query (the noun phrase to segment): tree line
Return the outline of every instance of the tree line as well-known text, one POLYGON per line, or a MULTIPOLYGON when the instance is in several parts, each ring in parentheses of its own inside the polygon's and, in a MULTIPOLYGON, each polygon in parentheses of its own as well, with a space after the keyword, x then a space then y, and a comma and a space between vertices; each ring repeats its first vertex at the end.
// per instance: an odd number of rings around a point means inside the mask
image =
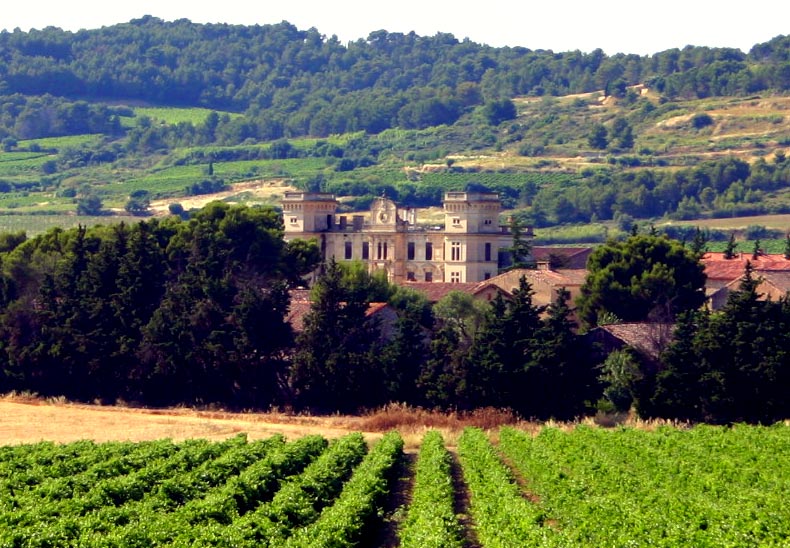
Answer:
POLYGON ((303 31, 286 22, 274 25, 195 24, 185 19, 169 22, 149 16, 100 29, 71 32, 52 27, 41 30, 0 32, 0 95, 56 96, 94 101, 141 100, 165 105, 197 106, 244 113, 244 118, 229 120, 228 130, 240 142, 247 138, 266 140, 303 135, 323 136, 354 131, 377 133, 390 127, 421 128, 452 123, 471 109, 480 107, 493 124, 507 118, 508 106, 499 101, 520 95, 560 95, 605 89, 610 94, 621 94, 627 84, 646 83, 671 99, 751 94, 769 90, 782 91, 790 87, 787 37, 780 37, 754 46, 748 54, 729 48, 686 47, 643 56, 621 53, 607 57, 600 49, 588 53, 488 47, 442 32, 430 37, 381 31, 345 44, 314 29, 303 31))
POLYGON ((639 218, 653 218, 667 216, 674 219, 693 219, 703 217, 725 217, 786 212, 786 205, 768 202, 764 199, 785 186, 790 176, 790 164, 785 154, 779 151, 772 160, 759 159, 751 164, 734 157, 730 157, 700 163, 693 167, 675 170, 650 169, 628 170, 599 170, 586 172, 571 185, 544 185, 531 195, 523 194, 524 201, 531 207, 527 215, 528 222, 534 226, 617 219, 622 217, 639 218))
POLYGON ((788 416, 788 367, 790 308, 786 299, 776 302, 757 300, 756 279, 746 272, 741 290, 733 294, 723 312, 700 312, 698 299, 675 297, 699 285, 694 253, 662 235, 634 235, 625 243, 608 243, 596 258, 621 253, 620 260, 594 263, 580 314, 588 329, 616 314, 623 292, 621 278, 640 284, 629 290, 645 302, 632 308, 649 318, 652 303, 675 303, 664 319, 677 320, 674 341, 653 361, 629 350, 602 350, 591 336, 578 330, 567 291, 559 290, 550 306, 536 306, 532 288, 523 277, 510 297, 481 302, 462 292, 452 292, 432 307, 422 295, 367 272, 363 264, 327 262, 312 290, 312 301, 297 333, 291 324, 289 290, 318 265, 318 248, 308 241, 283 242, 280 216, 273 209, 213 203, 186 221, 176 216, 108 227, 56 229, 28 240, 18 233, 0 237, 2 272, 0 279, 0 391, 30 391, 45 396, 64 396, 78 401, 125 402, 150 406, 215 404, 237 409, 265 409, 275 406, 321 413, 355 412, 397 402, 432 408, 467 410, 488 406, 510 408, 523 417, 569 419, 603 410, 635 408, 642 416, 721 422, 738 421, 768 422, 788 416), (369 313, 371 302, 385 302, 399 313, 393 324, 384 325, 369 313), (593 324, 587 324, 591 309, 599 311, 593 324), (689 277, 687 286, 674 278, 689 277))

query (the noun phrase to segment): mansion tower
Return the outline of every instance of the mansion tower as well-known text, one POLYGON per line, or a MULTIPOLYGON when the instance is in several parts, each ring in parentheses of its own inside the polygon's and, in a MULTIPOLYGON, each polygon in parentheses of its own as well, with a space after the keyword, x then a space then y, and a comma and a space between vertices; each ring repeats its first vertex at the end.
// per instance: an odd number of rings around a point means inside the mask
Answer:
POLYGON ((509 255, 505 250, 512 246, 513 238, 508 227, 499 225, 501 203, 497 194, 484 192, 446 192, 443 201, 445 226, 418 226, 416 222, 416 210, 397 207, 395 203, 385 198, 374 199, 369 214, 340 215, 336 213, 339 204, 333 194, 302 192, 287 192, 282 203, 286 240, 298 239, 317 239, 324 259, 334 257, 337 262, 356 260, 366 263, 370 271, 385 270, 389 281, 397 283, 410 281, 431 282, 480 282, 496 275, 499 268, 509 262, 509 255))

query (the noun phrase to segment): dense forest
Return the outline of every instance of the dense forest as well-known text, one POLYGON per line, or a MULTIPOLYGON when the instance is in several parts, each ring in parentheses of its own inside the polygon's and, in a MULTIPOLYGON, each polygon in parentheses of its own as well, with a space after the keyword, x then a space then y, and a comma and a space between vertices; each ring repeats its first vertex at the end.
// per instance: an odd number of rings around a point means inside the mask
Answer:
MULTIPOLYGON (((246 114, 232 123, 231 136, 240 142, 247 138, 266 139, 304 135, 322 136, 360 130, 375 133, 391 127, 420 128, 455 122, 468 109, 485 104, 492 119, 508 118, 507 109, 498 108, 495 102, 521 95, 561 95, 606 89, 611 94, 624 93, 626 85, 645 83, 670 99, 783 91, 790 87, 790 39, 784 36, 756 46, 747 54, 738 50, 687 46, 646 56, 619 54, 607 57, 600 49, 589 53, 488 47, 441 33, 431 37, 380 31, 346 45, 313 29, 302 31, 290 24, 244 26, 220 24, 194 24, 186 20, 167 22, 148 16, 124 24, 72 33, 55 28, 0 33, 0 96, 50 96, 101 102, 145 100, 156 104, 198 106, 246 114)), ((44 128, 49 109, 35 101, 3 100, 2 130, 27 138, 78 130, 67 123, 44 128)))
POLYGON ((461 411, 488 406, 511 409, 522 417, 568 419, 603 411, 636 409, 641 416, 716 422, 771 422, 790 415, 786 358, 790 348, 790 307, 787 300, 762 302, 750 271, 721 313, 698 312, 704 278, 697 253, 662 235, 634 235, 626 243, 612 243, 595 252, 601 272, 592 271, 582 315, 598 314, 597 322, 622 310, 624 292, 643 295, 642 303, 628 310, 630 321, 649 319, 657 305, 672 303, 667 320, 679 318, 675 339, 656 360, 634 352, 601 347, 593 329, 581 334, 563 289, 548 308, 534 304, 532 287, 523 279, 511 297, 477 302, 468 293, 452 292, 432 307, 421 294, 369 274, 363 265, 328 263, 312 290, 312 300, 298 330, 289 318, 295 304, 288 289, 319 263, 316 245, 301 241, 284 244, 279 217, 274 209, 213 204, 188 220, 172 217, 106 227, 54 230, 32 239, 11 235, 3 236, 0 330, 0 392, 16 390, 83 401, 124 402, 140 405, 219 405, 239 409, 283 408, 324 413, 370 410, 391 402, 461 411), (367 314, 371 303, 387 302, 398 314, 388 325, 367 314), (605 277, 615 280, 606 291, 605 277))

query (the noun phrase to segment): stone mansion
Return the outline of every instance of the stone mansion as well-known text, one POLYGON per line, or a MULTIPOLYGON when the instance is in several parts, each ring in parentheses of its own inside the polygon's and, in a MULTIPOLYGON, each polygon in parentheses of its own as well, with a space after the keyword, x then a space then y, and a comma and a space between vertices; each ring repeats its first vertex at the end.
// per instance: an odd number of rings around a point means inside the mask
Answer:
MULTIPOLYGON (((337 215, 339 203, 333 194, 306 192, 286 192, 282 203, 285 239, 317 239, 324 259, 334 257, 336 261, 361 261, 367 264, 370 271, 385 270, 390 282, 479 282, 497 275, 499 268, 509 263, 510 257, 504 250, 512 245, 513 237, 508 227, 499 225, 501 203, 498 194, 485 192, 447 192, 444 196, 443 205, 445 222, 443 226, 417 226, 415 209, 400 208, 391 200, 384 198, 375 199, 368 214, 337 215)), ((531 237, 531 231, 522 235, 526 238, 531 237)))

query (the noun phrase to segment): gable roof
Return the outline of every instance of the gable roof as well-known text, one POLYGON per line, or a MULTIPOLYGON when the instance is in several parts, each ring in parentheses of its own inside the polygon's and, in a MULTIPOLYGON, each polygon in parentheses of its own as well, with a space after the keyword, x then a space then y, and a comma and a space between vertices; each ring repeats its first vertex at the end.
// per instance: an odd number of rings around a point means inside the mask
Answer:
MULTIPOLYGON (((762 271, 755 274, 755 278, 761 280, 757 290, 761 300, 777 300, 784 297, 790 290, 790 271, 762 271)), ((705 292, 710 300, 710 306, 712 310, 719 310, 726 304, 730 294, 735 292, 740 289, 741 278, 739 277, 717 288, 705 292)))
POLYGON ((764 279, 764 281, 769 283, 775 287, 778 290, 785 292, 790 292, 790 271, 766 271, 759 273, 759 277, 764 279))
POLYGON ((533 246, 531 252, 533 259, 537 262, 548 262, 554 257, 560 257, 562 264, 560 269, 582 269, 586 268, 587 260, 593 249, 592 247, 563 247, 541 246, 533 246))
POLYGON ((559 269, 555 270, 537 269, 514 269, 491 278, 487 282, 495 285, 509 292, 511 292, 519 287, 520 277, 525 277, 527 281, 534 285, 536 281, 555 288, 564 287, 578 287, 584 284, 587 276, 587 271, 583 269, 559 269))
POLYGON ((672 339, 674 324, 668 323, 658 323, 634 322, 599 326, 598 329, 621 341, 644 355, 653 359, 657 359, 661 352, 672 339))
POLYGON ((492 288, 508 296, 508 292, 496 284, 490 283, 494 278, 480 282, 468 282, 464 283, 442 282, 404 282, 400 284, 403 287, 410 288, 423 294, 429 302, 434 303, 440 300, 452 291, 459 291, 470 294, 474 296, 478 295, 487 289, 492 288))

